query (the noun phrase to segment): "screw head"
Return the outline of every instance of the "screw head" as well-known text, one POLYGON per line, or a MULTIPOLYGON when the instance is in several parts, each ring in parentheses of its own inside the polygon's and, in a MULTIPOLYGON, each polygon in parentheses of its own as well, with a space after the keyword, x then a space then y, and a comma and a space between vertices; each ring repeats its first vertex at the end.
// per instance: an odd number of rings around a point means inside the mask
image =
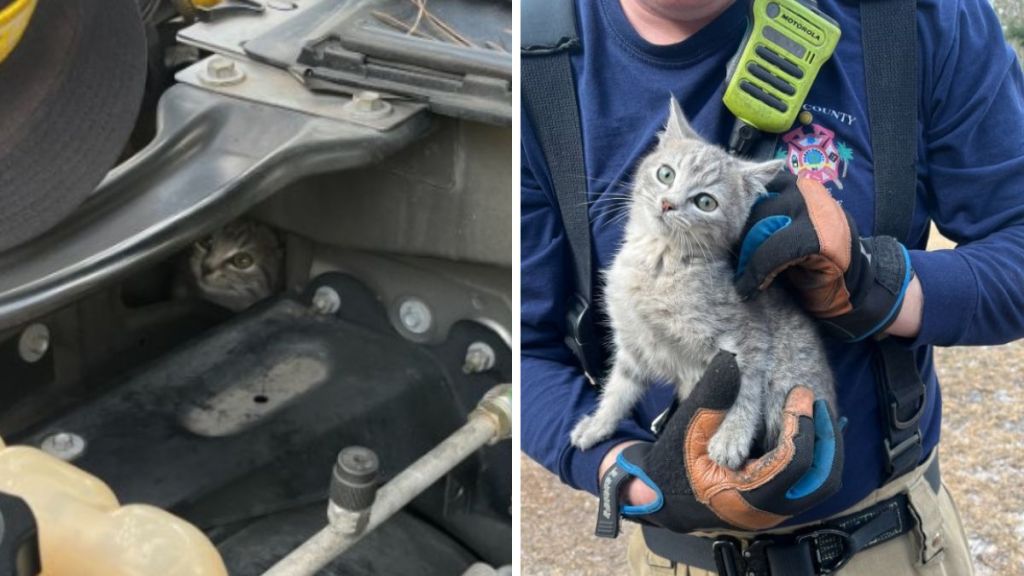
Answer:
POLYGON ((27 363, 35 363, 42 359, 47 353, 50 347, 51 339, 50 332, 47 326, 41 323, 34 323, 26 327, 19 337, 18 348, 20 358, 27 363))
POLYGON ((494 366, 496 359, 496 355, 494 349, 488 344, 484 342, 479 341, 471 343, 467 350, 463 368, 463 372, 467 374, 473 374, 485 372, 494 366))
POLYGON ((45 437, 41 443, 40 449, 44 452, 62 460, 70 462, 78 458, 84 453, 86 446, 85 439, 76 434, 68 432, 58 432, 45 437))
POLYGON ((229 78, 237 74, 238 69, 235 62, 224 58, 217 57, 211 59, 208 63, 207 70, 212 77, 222 79, 229 78))
POLYGON ((431 328, 432 320, 432 314, 429 307, 423 301, 416 298, 408 298, 401 303, 399 309, 399 318, 404 328, 414 334, 424 334, 431 328))
POLYGON ((385 103, 378 92, 372 91, 362 91, 354 94, 353 99, 354 108, 361 111, 370 112, 381 109, 385 103))
POLYGON ((245 80, 245 73, 240 63, 218 55, 210 58, 204 67, 200 69, 199 76, 200 81, 210 86, 228 86, 240 83, 245 80))
POLYGON ((338 293, 332 288, 328 286, 320 286, 315 292, 312 299, 312 306, 315 311, 322 315, 331 315, 336 313, 340 308, 341 301, 338 293))
POLYGON ((347 111, 354 115, 362 118, 371 119, 382 118, 387 116, 391 113, 393 109, 392 105, 385 100, 380 93, 373 91, 361 91, 353 94, 352 100, 345 107, 347 111))

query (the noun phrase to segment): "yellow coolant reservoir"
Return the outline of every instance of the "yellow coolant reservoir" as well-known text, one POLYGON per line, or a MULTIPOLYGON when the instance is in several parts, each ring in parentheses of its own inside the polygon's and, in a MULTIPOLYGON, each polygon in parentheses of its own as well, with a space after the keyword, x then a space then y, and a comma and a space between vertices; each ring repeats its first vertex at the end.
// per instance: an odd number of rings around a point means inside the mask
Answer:
POLYGON ((24 499, 34 514, 38 527, 43 576, 227 576, 227 571, 216 549, 203 533, 187 522, 161 509, 144 505, 121 506, 111 489, 100 480, 74 466, 34 448, 18 446, 6 447, 0 439, 0 490, 24 499))

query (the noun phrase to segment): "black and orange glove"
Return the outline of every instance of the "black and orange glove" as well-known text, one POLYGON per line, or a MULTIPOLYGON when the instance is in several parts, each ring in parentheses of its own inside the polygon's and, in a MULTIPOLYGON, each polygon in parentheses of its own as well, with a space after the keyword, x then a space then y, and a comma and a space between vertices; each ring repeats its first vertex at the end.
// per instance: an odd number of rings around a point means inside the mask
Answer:
POLYGON ((783 274, 800 295, 804 308, 821 321, 831 334, 846 341, 856 341, 880 334, 896 319, 913 274, 908 253, 904 246, 891 237, 861 238, 852 219, 821 183, 807 179, 797 179, 787 172, 779 175, 768 187, 770 195, 755 205, 748 220, 740 248, 737 269, 737 288, 741 296, 748 298, 771 285, 778 275, 783 274))
POLYGON ((839 490, 843 463, 843 445, 838 422, 824 400, 815 400, 809 388, 797 387, 791 391, 784 408, 783 425, 775 448, 759 458, 750 460, 739 470, 732 470, 714 463, 708 455, 708 444, 739 393, 740 375, 733 353, 719 352, 689 397, 677 406, 656 442, 634 444, 623 450, 601 479, 597 536, 614 537, 618 535, 620 516, 679 532, 725 528, 749 530, 769 529, 821 502, 839 490), (620 491, 626 481, 633 478, 641 480, 657 494, 656 501, 644 506, 620 505, 620 491))

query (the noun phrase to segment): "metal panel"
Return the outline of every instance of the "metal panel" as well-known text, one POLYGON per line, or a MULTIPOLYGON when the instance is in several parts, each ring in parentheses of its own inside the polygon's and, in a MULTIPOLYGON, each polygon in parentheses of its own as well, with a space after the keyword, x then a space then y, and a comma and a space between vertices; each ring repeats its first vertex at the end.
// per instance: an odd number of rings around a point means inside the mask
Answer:
POLYGON ((64 223, 38 239, 0 255, 0 329, 13 326, 66 304, 90 289, 126 273, 138 265, 166 256, 196 237, 237 216, 282 187, 307 175, 371 165, 422 136, 431 124, 426 114, 419 114, 387 132, 225 97, 180 85, 166 92, 160 103, 158 135, 148 147, 110 173, 90 200, 64 223))
POLYGON ((258 214, 261 219, 321 243, 394 254, 423 256, 494 265, 512 269, 516 219, 512 156, 512 134, 510 130, 470 122, 438 118, 438 129, 420 143, 404 150, 377 165, 343 174, 331 174, 302 180, 272 197, 259 208, 258 214))

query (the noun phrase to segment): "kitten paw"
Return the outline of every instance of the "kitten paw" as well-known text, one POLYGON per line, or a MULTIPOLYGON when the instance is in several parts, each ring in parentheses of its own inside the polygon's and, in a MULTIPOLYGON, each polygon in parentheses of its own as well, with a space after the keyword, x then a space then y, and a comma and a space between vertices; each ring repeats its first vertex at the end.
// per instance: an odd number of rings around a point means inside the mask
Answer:
POLYGON ((708 454, 714 462, 729 469, 738 470, 746 461, 750 452, 750 439, 748 434, 740 434, 721 428, 712 438, 708 447, 708 454))
POLYGON ((611 435, 614 431, 616 423, 614 421, 610 424, 599 419, 593 415, 589 415, 579 421, 572 431, 570 437, 573 445, 583 450, 588 449, 611 435))

